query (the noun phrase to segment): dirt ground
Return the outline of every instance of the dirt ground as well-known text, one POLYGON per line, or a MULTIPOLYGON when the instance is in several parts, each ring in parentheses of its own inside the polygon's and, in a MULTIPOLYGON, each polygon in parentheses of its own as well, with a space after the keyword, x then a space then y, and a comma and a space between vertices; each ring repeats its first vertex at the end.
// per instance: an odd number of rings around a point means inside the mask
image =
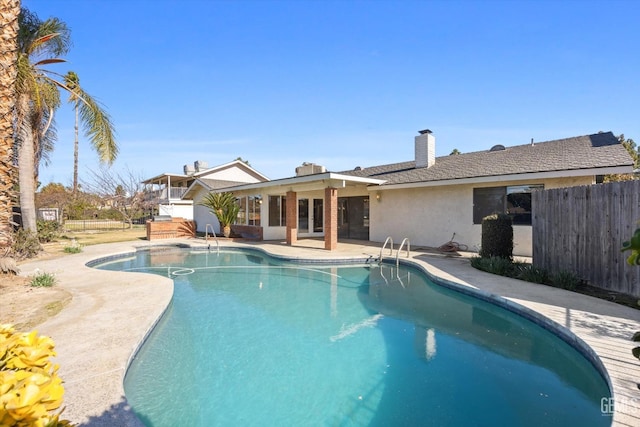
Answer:
MULTIPOLYGON (((19 331, 27 331, 35 328, 49 318, 56 315, 70 302, 72 297, 70 293, 55 285, 49 288, 36 288, 29 285, 30 278, 4 274, 0 274, 0 324, 13 324, 19 331)), ((89 231, 85 232, 67 233, 58 240, 50 243, 43 244, 43 250, 37 258, 53 258, 66 256, 64 249, 73 240, 82 246, 97 244, 142 239, 146 236, 144 227, 136 227, 131 230, 120 230, 104 232, 95 232, 89 231)))
POLYGON ((7 324, 13 324, 18 331, 29 331, 61 311, 63 307, 71 301, 71 294, 63 289, 55 286, 48 288, 44 287, 40 288, 29 286, 30 278, 12 275, 0 274, 0 323, 7 324))

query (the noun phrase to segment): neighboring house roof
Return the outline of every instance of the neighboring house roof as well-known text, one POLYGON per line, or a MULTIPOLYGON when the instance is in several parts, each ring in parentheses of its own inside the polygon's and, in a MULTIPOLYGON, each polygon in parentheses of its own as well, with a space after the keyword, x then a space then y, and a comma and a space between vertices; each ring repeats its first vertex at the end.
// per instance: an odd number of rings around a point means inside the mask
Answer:
POLYGON ((221 190, 232 187, 245 184, 247 184, 243 182, 231 181, 220 180, 216 179, 198 178, 190 185, 185 193, 182 197, 184 199, 193 199, 199 187, 203 187, 206 191, 221 190))
POLYGON ((186 182, 188 185, 192 185, 194 179, 203 177, 230 169, 235 168, 241 169, 258 181, 268 181, 268 178, 253 168, 245 162, 240 160, 234 160, 234 161, 221 165, 199 171, 189 175, 170 173, 164 173, 145 180, 141 183, 146 184, 158 184, 162 183, 166 184, 170 181, 177 184, 186 182))
POLYGON ((234 167, 240 167, 244 169, 253 176, 260 181, 267 181, 270 179, 253 168, 245 162, 240 160, 234 160, 234 161, 221 165, 206 169, 202 171, 194 173, 192 177, 200 177, 204 176, 227 169, 234 167))
POLYGON ((431 167, 415 168, 415 161, 410 161, 340 172, 345 175, 383 179, 386 185, 429 182, 533 173, 602 169, 625 166, 631 174, 634 160, 611 132, 595 134, 524 145, 507 147, 503 150, 490 150, 438 157, 431 167))
POLYGON ((180 182, 189 179, 190 177, 186 175, 181 174, 169 173, 163 173, 147 179, 141 182, 144 184, 155 184, 155 183, 167 181, 168 176, 169 177, 176 182, 180 182))

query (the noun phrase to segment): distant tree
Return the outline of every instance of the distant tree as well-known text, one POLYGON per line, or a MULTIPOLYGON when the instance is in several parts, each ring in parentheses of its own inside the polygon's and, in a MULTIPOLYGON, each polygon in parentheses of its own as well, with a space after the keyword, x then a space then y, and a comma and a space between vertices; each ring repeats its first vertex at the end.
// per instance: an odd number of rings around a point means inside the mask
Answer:
POLYGON ((94 218, 103 206, 100 199, 95 195, 79 191, 74 194, 72 188, 66 187, 62 184, 58 183, 49 183, 36 193, 35 198, 36 208, 57 208, 61 219, 70 219, 74 220, 94 218))
POLYGON ((43 187, 35 196, 35 200, 36 208, 57 208, 61 219, 67 213, 67 208, 72 201, 72 192, 62 184, 58 183, 50 183, 43 187))
POLYGON ((244 160, 242 157, 236 157, 238 158, 234 159, 242 162, 249 166, 250 166, 250 164, 248 160, 244 160))
POLYGON ((626 140, 624 134, 618 135, 618 139, 620 142, 627 150, 634 161, 634 169, 640 168, 640 147, 637 147, 633 139, 630 138, 626 140))
POLYGON ((462 153, 456 148, 455 148, 451 151, 450 155, 458 155, 462 153))
POLYGON ((98 171, 90 171, 88 181, 83 181, 83 188, 88 192, 99 196, 104 206, 110 207, 118 211, 122 216, 123 221, 127 221, 131 229, 133 220, 143 215, 145 211, 150 207, 149 203, 145 199, 143 182, 144 178, 139 174, 134 172, 128 168, 122 173, 117 173, 102 165, 98 171))
POLYGON ((118 149, 115 139, 115 133, 113 125, 109 116, 100 104, 86 92, 81 87, 78 75, 74 71, 69 71, 64 77, 64 82, 69 91, 69 97, 68 101, 73 104, 75 116, 74 139, 73 193, 78 192, 78 171, 79 123, 82 123, 83 127, 93 146, 102 161, 112 162, 117 155, 118 149))
MULTIPOLYGON (((626 139, 624 134, 620 134, 617 138, 620 143, 624 146, 633 160, 634 164, 634 169, 640 169, 640 147, 637 147, 633 139, 626 139)), ((629 174, 609 174, 604 177, 604 182, 614 182, 635 180, 639 177, 633 173, 629 174)))

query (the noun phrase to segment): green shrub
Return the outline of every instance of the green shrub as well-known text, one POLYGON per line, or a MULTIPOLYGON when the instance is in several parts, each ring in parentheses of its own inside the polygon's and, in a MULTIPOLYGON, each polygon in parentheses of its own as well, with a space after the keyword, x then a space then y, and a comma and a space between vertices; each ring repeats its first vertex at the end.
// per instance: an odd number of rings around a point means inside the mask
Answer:
POLYGON ((471 265, 475 268, 494 274, 505 276, 511 276, 513 269, 513 264, 511 260, 507 258, 495 257, 471 257, 471 265))
POLYGON ((511 218, 505 214, 493 214, 483 218, 482 222, 481 243, 481 249, 479 253, 481 257, 485 258, 498 257, 511 260, 513 255, 513 228, 511 218))
POLYGON ((36 273, 32 278, 30 282, 30 286, 35 287, 51 287, 55 284, 56 280, 54 275, 50 273, 36 273))
POLYGON ((631 249, 631 253, 626 260, 629 265, 640 265, 640 228, 637 228, 631 238, 627 241, 623 242, 623 245, 620 251, 624 252, 631 249))
POLYGON ((22 229, 19 229, 14 235, 11 250, 11 255, 18 260, 35 257, 42 249, 36 233, 22 229))
POLYGON ((61 229, 61 225, 56 221, 48 221, 39 220, 37 223, 38 238, 41 243, 45 243, 57 239, 60 235, 61 229))
POLYGON ((549 275, 546 270, 535 267, 531 264, 523 263, 518 265, 516 273, 514 277, 518 278, 518 279, 534 283, 545 284, 549 282, 549 275))
POLYGON ((567 271, 561 271, 551 276, 551 284, 556 287, 569 290, 575 290, 578 285, 581 281, 579 277, 572 273, 567 271))
POLYGON ((102 209, 97 212, 97 219, 123 220, 122 219, 123 216, 121 212, 116 209, 110 208, 108 209, 102 209))
POLYGON ((74 245, 70 246, 66 246, 63 250, 65 253, 74 254, 82 252, 82 247, 79 245, 74 245))

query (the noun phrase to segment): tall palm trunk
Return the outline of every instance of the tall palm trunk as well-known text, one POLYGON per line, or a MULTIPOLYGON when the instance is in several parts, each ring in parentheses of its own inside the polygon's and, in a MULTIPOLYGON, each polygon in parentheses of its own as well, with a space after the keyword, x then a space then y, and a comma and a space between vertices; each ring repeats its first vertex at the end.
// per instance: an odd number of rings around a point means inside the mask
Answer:
POLYGON ((5 249, 9 246, 12 227, 12 214, 14 178, 13 152, 14 144, 14 138, 15 84, 17 72, 16 64, 18 53, 17 45, 18 21, 20 10, 20 0, 2 0, 0 4, 0 254, 4 255, 5 249))
MULTIPOLYGON (((21 145, 18 153, 18 167, 21 172, 19 175, 19 186, 21 215, 23 228, 30 231, 37 232, 35 202, 35 174, 33 173, 35 162, 34 131, 30 122, 19 127, 21 145)), ((18 98, 19 109, 24 112, 29 112, 29 96, 23 94, 18 98)))
POLYGON ((75 124, 74 155, 73 182, 73 195, 76 196, 78 189, 78 162, 79 140, 79 114, 78 101, 76 101, 74 105, 75 115, 75 124))

